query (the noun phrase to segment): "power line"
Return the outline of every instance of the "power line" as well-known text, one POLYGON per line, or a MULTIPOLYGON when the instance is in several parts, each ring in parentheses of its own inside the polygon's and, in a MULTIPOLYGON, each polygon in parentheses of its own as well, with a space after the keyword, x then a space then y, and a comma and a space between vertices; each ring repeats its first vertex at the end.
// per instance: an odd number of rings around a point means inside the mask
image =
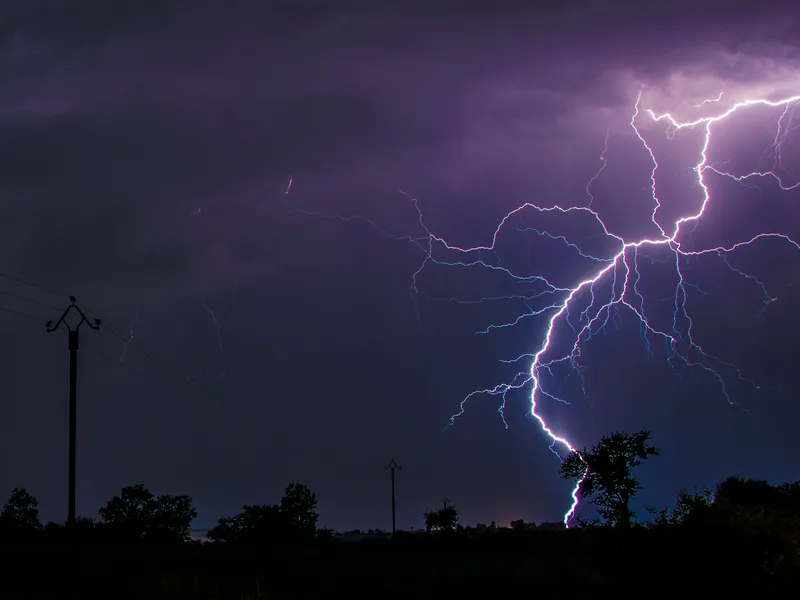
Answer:
POLYGON ((9 308, 5 307, 0 307, 0 312, 4 312, 29 319, 41 323, 42 317, 32 315, 24 312, 9 308))
POLYGON ((84 344, 85 349, 114 363, 114 365, 123 368, 131 375, 146 385, 151 385, 168 396, 174 399, 178 398, 177 394, 173 391, 165 387, 160 386, 149 380, 140 372, 134 369, 125 363, 120 361, 111 355, 99 349, 92 345, 84 344))
MULTIPOLYGON (((104 330, 114 335, 158 364, 163 368, 179 375, 182 380, 187 383, 195 377, 186 373, 185 369, 169 362, 152 350, 147 348, 139 342, 133 340, 107 320, 103 318, 104 330)), ((55 296, 71 297, 67 294, 20 277, 6 273, 0 271, 0 278, 27 286, 55 296)), ((7 290, 0 289, 0 295, 5 295, 50 309, 58 309, 59 307, 7 290)), ((99 312, 84 304, 86 312, 97 314, 99 312)), ((14 312, 11 308, 5 312, 14 312)), ((20 314, 20 316, 35 317, 20 314)))
POLYGON ((0 278, 19 283, 55 296, 68 297, 65 293, 50 289, 41 285, 16 276, 11 275, 0 271, 0 278))
MULTIPOLYGON (((83 303, 83 309, 87 312, 101 317, 104 325, 102 331, 106 331, 147 357, 164 369, 179 377, 185 384, 194 380, 206 384, 211 383, 201 375, 192 375, 186 368, 168 360, 150 348, 142 344, 139 340, 135 340, 89 305, 83 303)), ((0 271, 0 278, 33 288, 48 294, 65 298, 70 298, 69 294, 48 287, 21 277, 0 271)), ((390 318, 388 324, 380 330, 365 338, 362 343, 364 347, 375 343, 396 327, 403 324, 403 318, 390 318)), ((0 290, 0 295, 5 295, 50 309, 58 309, 59 307, 7 290, 0 290)), ((411 300, 398 315, 402 316, 406 314, 408 307, 413 306, 415 301, 411 300)), ((29 315, 19 315, 29 318, 35 318, 29 315)), ((4 311, 13 313, 12 308, 4 311)))
POLYGON ((186 374, 180 369, 174 365, 169 363, 153 351, 143 346, 140 342, 136 341, 130 336, 125 334, 113 327, 108 326, 104 329, 130 346, 138 350, 143 354, 157 363, 164 368, 175 372, 186 378, 186 374))
MULTIPOLYGON (((162 385, 159 385, 141 372, 122 362, 110 354, 96 347, 92 344, 88 344, 84 341, 82 348, 103 358, 127 371, 131 375, 145 385, 152 387, 157 390, 174 399, 178 399, 179 397, 176 391, 162 385)), ((0 312, 23 318, 41 324, 45 317, 35 315, 14 309, 0 306, 0 312)), ((161 363, 165 367, 170 367, 157 359, 157 355, 147 351, 147 348, 139 347, 140 351, 161 363)), ((45 306, 49 306, 32 299, 25 298, 33 303, 45 306)), ((0 295, 5 294, 17 297, 16 295, 0 290, 0 295)), ((100 331, 108 330, 107 325, 103 322, 104 327, 100 331)), ((114 332, 116 336, 119 333, 114 332)), ((126 337, 124 341, 128 341, 126 337)))
MULTIPOLYGON (((144 345, 139 341, 126 334, 112 324, 103 319, 103 331, 113 336, 139 352, 165 370, 180 378, 184 383, 188 383, 196 377, 187 373, 185 369, 165 359, 157 353, 144 345)), ((128 366, 119 360, 109 356, 109 358, 121 366, 126 367, 128 366)), ((90 312, 97 312, 90 310, 90 312)))
MULTIPOLYGON (((120 362, 117 358, 103 351, 91 344, 84 342, 82 346, 86 350, 100 356, 106 359, 125 370, 144 384, 152 386, 156 388, 160 391, 173 398, 178 397, 175 391, 163 386, 159 386, 143 374, 124 362, 120 362)), ((40 324, 45 317, 36 315, 10 308, 0 306, 0 312, 30 320, 40 324)), ((150 352, 145 348, 141 347, 137 348, 146 355, 161 363, 164 367, 168 368, 171 366, 158 361, 158 356, 150 352)), ((104 327, 100 331, 108 330, 108 326, 103 322, 104 327)), ((5 292, 0 289, 0 296, 5 292)), ((41 304, 34 300, 30 300, 34 303, 41 304)), ((116 331, 114 335, 119 335, 116 331)), ((126 337, 123 341, 128 341, 126 337)))
POLYGON ((56 309, 60 308, 56 305, 44 303, 32 298, 25 296, 6 290, 0 289, 0 295, 2 295, 18 299, 27 302, 40 306, 51 309, 56 309))

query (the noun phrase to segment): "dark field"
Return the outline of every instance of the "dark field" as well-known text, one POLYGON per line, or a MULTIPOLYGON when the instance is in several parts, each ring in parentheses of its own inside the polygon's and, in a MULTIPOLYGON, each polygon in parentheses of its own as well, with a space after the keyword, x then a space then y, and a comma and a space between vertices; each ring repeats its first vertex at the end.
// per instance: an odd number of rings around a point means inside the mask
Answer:
POLYGON ((350 597, 438 597, 443 593, 497 594, 505 592, 554 595, 563 598, 598 593, 612 597, 680 597, 735 598, 745 593, 759 597, 794 597, 797 588, 795 570, 772 542, 724 532, 657 531, 638 529, 622 533, 609 530, 517 533, 509 531, 470 539, 460 535, 399 535, 394 542, 331 543, 301 547, 267 548, 233 548, 195 544, 167 547, 74 544, 5 544, 1 547, 3 566, 1 598, 105 598, 110 599, 207 598, 211 599, 314 598, 343 593, 350 597))

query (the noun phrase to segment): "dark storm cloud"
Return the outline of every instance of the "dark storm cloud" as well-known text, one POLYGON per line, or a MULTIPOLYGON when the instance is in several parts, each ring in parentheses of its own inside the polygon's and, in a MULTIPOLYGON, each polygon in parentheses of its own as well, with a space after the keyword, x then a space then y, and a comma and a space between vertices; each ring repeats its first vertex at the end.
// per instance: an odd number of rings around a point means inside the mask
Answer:
MULTIPOLYGON (((183 226, 192 212, 217 203, 235 211, 243 186, 271 181, 273 187, 260 190, 264 202, 274 201, 278 179, 283 185, 297 166, 307 175, 351 169, 357 157, 386 151, 386 139, 401 145, 441 133, 443 119, 410 121, 388 111, 384 95, 341 86, 348 66, 331 76, 325 63, 303 70, 301 78, 291 71, 266 73, 258 60, 246 56, 233 73, 227 70, 230 55, 217 64, 179 67, 153 63, 154 70, 144 70, 131 59, 130 49, 112 52, 112 58, 51 82, 31 81, 29 96, 7 101, 4 112, 16 119, 4 119, 3 186, 11 195, 19 193, 18 210, 50 229, 71 222, 70 233, 54 237, 38 235, 34 239, 33 269, 48 278, 74 262, 65 258, 69 246, 85 259, 102 253, 102 264, 95 263, 91 273, 99 280, 107 279, 114 264, 125 264, 132 248, 168 223, 173 228, 183 226), (111 218, 108 228, 97 226, 111 218)), ((202 248, 180 248, 173 240, 172 248, 202 261, 202 248)), ((155 258, 161 261, 171 249, 162 247, 155 258)), ((164 264, 179 265, 181 260, 176 256, 164 264)))
MULTIPOLYGON (((744 21, 721 3, 626 4, 568 3, 408 3, 240 2, 223 5, 214 2, 112 3, 85 0, 81 2, 10 2, 1 8, 3 69, 9 82, 0 93, 0 112, 5 140, 0 181, 20 230, 31 231, 16 258, 47 279, 64 270, 66 248, 75 248, 84 259, 103 254, 90 270, 97 281, 107 281, 114 265, 160 262, 163 273, 177 279, 202 268, 214 235, 231 234, 248 216, 235 210, 261 194, 267 203, 293 173, 318 192, 345 178, 397 186, 411 173, 475 172, 476 177, 495 162, 514 168, 572 153, 572 141, 563 131, 582 132, 589 126, 604 128, 596 111, 616 111, 623 126, 637 82, 656 81, 685 66, 748 80, 758 66, 734 58, 741 32, 775 25, 775 14, 744 21), (191 212, 213 206, 228 210, 217 226, 190 223, 191 212), (54 223, 70 224, 70 233, 44 238, 54 223), (130 256, 143 239, 150 245, 149 258, 130 256), (173 231, 169 244, 151 248, 164 230, 173 231)), ((776 44, 766 39, 760 41, 766 53, 776 44)))
MULTIPOLYGON (((301 49, 299 63, 274 69, 270 53, 283 52, 282 61, 291 60, 298 50, 292 46, 265 43, 256 57, 231 41, 222 44, 212 62, 191 62, 171 49, 163 35, 112 43, 83 62, 54 56, 51 76, 20 77, 20 91, 7 94, 3 109, 6 138, 3 185, 10 195, 18 194, 16 218, 41 222, 45 232, 71 222, 69 234, 33 237, 32 269, 47 279, 59 272, 69 280, 76 271, 68 266, 89 262, 93 279, 106 282, 114 268, 117 281, 127 273, 118 266, 138 262, 144 269, 154 260, 162 262, 161 270, 182 266, 190 256, 201 262, 205 240, 195 240, 201 247, 183 247, 175 240, 146 257, 130 257, 133 249, 165 227, 181 227, 192 212, 219 203, 234 211, 248 180, 257 186, 270 181, 274 192, 298 166, 305 176, 351 170, 363 156, 392 155, 388 148, 429 143, 453 127, 441 115, 419 118, 415 108, 393 106, 387 81, 359 83, 359 76, 368 76, 353 54, 309 62, 301 49), (81 260, 67 259, 66 249, 75 249, 81 260)), ((267 188, 262 191, 265 202, 271 201, 267 188)))
POLYGON ((627 128, 633 96, 641 83, 660 85, 680 69, 747 82, 765 68, 740 51, 743 31, 757 32, 746 48, 769 56, 779 44, 763 32, 777 22, 785 29, 792 21, 770 13, 743 21, 720 3, 599 5, 591 2, 545 3, 524 7, 522 3, 362 3, 354 13, 355 3, 236 3, 230 4, 178 2, 147 6, 131 2, 110 3, 86 1, 76 3, 42 2, 7 3, 2 7, 2 67, 8 82, 0 92, 0 129, 4 137, 0 175, 7 217, 19 225, 3 242, 19 268, 41 278, 136 286, 153 277, 172 287, 200 278, 204 287, 225 286, 238 277, 260 277, 259 267, 242 270, 230 263, 243 236, 252 236, 251 248, 271 237, 280 238, 277 210, 265 219, 264 210, 276 204, 291 174, 316 202, 329 205, 330 195, 358 197, 416 182, 439 178, 480 190, 492 171, 515 177, 532 167, 567 179, 584 154, 576 153, 575 138, 593 131, 599 136, 610 122, 627 128), (702 15, 715 15, 713 29, 702 15))

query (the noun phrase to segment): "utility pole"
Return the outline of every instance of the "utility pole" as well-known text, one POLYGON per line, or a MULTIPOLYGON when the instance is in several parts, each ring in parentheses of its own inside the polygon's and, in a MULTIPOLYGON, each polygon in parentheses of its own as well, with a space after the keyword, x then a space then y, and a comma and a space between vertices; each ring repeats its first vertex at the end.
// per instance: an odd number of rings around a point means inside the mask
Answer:
POLYGON ((74 526, 76 514, 76 445, 77 423, 77 355, 79 348, 79 329, 85 322, 92 330, 98 330, 101 324, 100 319, 88 319, 76 303, 75 297, 69 296, 70 303, 61 316, 54 324, 52 320, 46 323, 47 332, 51 333, 63 325, 68 329, 68 345, 70 361, 69 416, 69 464, 68 487, 68 514, 67 523, 68 527, 74 526), (74 311, 81 318, 75 326, 70 325, 66 320, 67 316, 74 311))
POLYGON ((395 535, 396 531, 396 508, 395 485, 395 470, 402 470, 402 467, 397 464, 393 458, 388 465, 384 467, 385 470, 389 470, 391 475, 391 494, 392 516, 392 534, 395 535))
POLYGON ((449 498, 445 495, 441 498, 441 502, 443 503, 443 508, 445 511, 448 507, 449 498))

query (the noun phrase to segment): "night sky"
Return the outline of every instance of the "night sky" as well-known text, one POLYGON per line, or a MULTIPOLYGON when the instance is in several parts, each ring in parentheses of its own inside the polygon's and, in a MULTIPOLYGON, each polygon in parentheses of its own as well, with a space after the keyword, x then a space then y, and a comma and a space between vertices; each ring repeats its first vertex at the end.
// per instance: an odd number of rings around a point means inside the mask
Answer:
MULTIPOLYGON (((482 335, 474 333, 543 307, 542 300, 476 299, 519 295, 520 284, 496 269, 427 264, 412 287, 429 242, 411 198, 416 198, 428 230, 457 247, 488 246, 502 217, 527 201, 543 207, 587 206, 587 184, 607 160, 590 189, 593 207, 612 231, 630 241, 653 235, 650 158, 630 124, 640 89, 643 108, 692 119, 692 105, 725 93, 722 100, 800 95, 799 14, 770 1, 726 9, 728 2, 613 3, 571 2, 353 2, 6 0, 0 8, 0 272, 0 308, 2 399, 0 497, 23 485, 39 499, 43 520, 66 518, 68 353, 66 332, 46 333, 44 321, 58 317, 73 293, 87 313, 108 323, 99 332, 82 329, 79 372, 78 513, 89 517, 124 484, 143 483, 156 493, 191 494, 205 528, 247 503, 277 502, 288 481, 306 482, 318 495, 321 525, 337 529, 390 527, 389 477, 382 467, 393 457, 404 468, 398 475, 398 527, 417 527, 445 493, 460 510, 462 522, 561 521, 572 486, 560 480, 550 441, 530 415, 529 388, 508 395, 502 423, 499 397, 475 396, 452 427, 441 433, 468 393, 501 384, 531 365, 499 362, 540 349, 548 314, 482 335)), ((623 307, 583 346, 580 361, 586 386, 564 366, 546 381, 570 406, 539 398, 547 423, 578 446, 591 445, 610 430, 650 428, 663 454, 642 469, 642 503, 665 507, 679 489, 709 486, 732 473, 779 481, 797 478, 800 443, 797 430, 800 249, 772 237, 731 253, 682 259, 695 342, 755 382, 757 390, 721 367, 731 404, 710 372, 668 364, 665 341, 652 337, 649 356, 637 317, 623 307)), ((547 277, 555 286, 572 286, 598 268, 558 237, 608 257, 614 246, 587 214, 528 214, 505 228, 495 252, 438 254, 440 261, 476 261, 547 277)), ((702 219, 685 234, 686 251, 733 245, 769 230, 800 238, 800 189, 783 191, 771 176, 737 182, 708 172, 711 200, 702 219)), ((637 123, 658 158, 664 224, 698 207, 701 192, 695 178, 703 128, 673 135, 644 115, 637 123)), ((780 109, 754 108, 718 126, 707 156, 716 169, 739 175, 770 166, 780 109)), ((655 249, 640 256, 641 287, 652 322, 666 328, 675 304, 674 256, 655 249)), ((800 181, 800 134, 784 121, 781 179, 786 188, 800 181)), ((560 329, 559 349, 574 343, 569 329, 560 329)))

